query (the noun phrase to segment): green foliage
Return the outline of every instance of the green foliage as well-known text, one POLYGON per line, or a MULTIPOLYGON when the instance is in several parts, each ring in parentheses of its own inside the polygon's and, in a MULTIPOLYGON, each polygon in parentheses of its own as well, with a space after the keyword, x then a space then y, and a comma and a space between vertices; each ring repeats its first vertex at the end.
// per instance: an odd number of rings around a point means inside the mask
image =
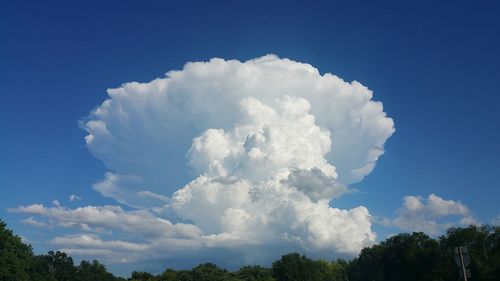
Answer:
POLYGON ((32 257, 32 251, 31 246, 24 244, 19 236, 14 235, 11 230, 7 229, 5 223, 0 219, 0 280, 31 280, 31 279, 28 273, 32 257))
POLYGON ((259 266, 246 266, 242 267, 235 273, 236 277, 240 280, 247 281, 269 281, 274 280, 272 277, 272 272, 270 269, 259 266))
POLYGON ((97 260, 93 260, 92 263, 86 261, 82 261, 77 269, 77 272, 75 280, 78 281, 113 281, 117 279, 110 273, 106 269, 104 265, 100 264, 97 260))
POLYGON ((282 256, 280 260, 273 263, 272 270, 273 277, 278 281, 298 281, 302 280, 321 281, 337 281, 346 280, 347 276, 344 265, 334 262, 319 260, 314 261, 296 253, 293 253, 282 256))
POLYGON ((54 252, 53 251, 49 251, 47 256, 49 268, 49 272, 51 272, 58 281, 71 281, 75 278, 77 271, 73 263, 73 259, 63 252, 58 251, 54 252))
POLYGON ((219 268, 215 264, 209 263, 204 263, 206 264, 201 264, 196 267, 192 269, 193 280, 197 280, 218 281, 228 281, 239 280, 227 272, 227 270, 219 268))
POLYGON ((111 273, 107 272, 106 268, 96 260, 91 263, 86 261, 82 261, 79 267, 75 267, 73 263, 73 259, 65 253, 57 251, 55 252, 51 251, 46 255, 33 255, 31 246, 22 243, 21 238, 13 234, 12 231, 6 228, 6 224, 0 219, 0 280, 17 281, 116 281, 124 279, 114 277, 111 273))
POLYGON ((166 269, 160 276, 160 280, 163 281, 177 281, 179 280, 178 276, 178 272, 172 269, 166 269))
POLYGON ((58 281, 50 270, 50 259, 48 255, 37 255, 39 256, 34 256, 32 259, 31 266, 29 272, 29 274, 31 278, 31 280, 50 281, 58 281))
POLYGON ((315 263, 314 280, 321 280, 342 281, 347 280, 347 272, 343 265, 335 262, 331 262, 323 260, 316 260, 315 263))
POLYGON ((414 233, 410 235, 405 233, 394 236, 379 244, 371 247, 363 249, 358 258, 352 261, 349 271, 350 280, 354 281, 361 280, 385 280, 389 281, 394 280, 406 280, 410 281, 415 280, 435 280, 436 272, 435 266, 438 262, 438 242, 422 233, 414 233))
POLYGON ((349 280, 353 281, 384 280, 424 280, 440 281, 445 280, 460 280, 459 269, 454 261, 454 248, 460 246, 467 246, 469 250, 471 261, 469 268, 472 276, 471 280, 480 281, 487 281, 500 280, 500 228, 489 226, 471 226, 467 228, 450 228, 445 235, 441 236, 438 240, 432 239, 422 233, 400 234, 390 238, 379 244, 362 250, 358 258, 354 259, 349 265, 349 280))
POLYGON ((187 270, 182 270, 176 271, 172 269, 167 269, 159 276, 159 280, 162 281, 192 281, 193 279, 193 275, 191 271, 187 270))
POLYGON ((441 267, 445 268, 449 267, 455 269, 451 271, 443 270, 442 275, 449 279, 455 279, 459 278, 459 273, 453 259, 453 252, 455 247, 462 246, 467 246, 471 260, 469 267, 473 280, 488 281, 500 280, 500 227, 486 226, 479 227, 477 226, 470 226, 467 228, 452 228, 448 229, 447 233, 439 238, 441 252, 446 254, 444 255, 441 267))
POLYGON ((311 280, 313 273, 313 261, 304 256, 297 253, 293 253, 282 256, 281 259, 277 261, 272 264, 272 273, 274 278, 278 281, 290 281, 311 280))
POLYGON ((150 273, 141 271, 134 271, 133 273, 132 271, 131 280, 134 281, 155 281, 159 280, 159 278, 150 273))

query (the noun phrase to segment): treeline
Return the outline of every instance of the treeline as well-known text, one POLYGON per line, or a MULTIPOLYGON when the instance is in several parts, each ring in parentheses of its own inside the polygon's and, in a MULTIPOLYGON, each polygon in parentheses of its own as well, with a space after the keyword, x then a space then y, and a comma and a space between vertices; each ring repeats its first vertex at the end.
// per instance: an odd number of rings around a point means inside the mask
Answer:
POLYGON ((350 261, 339 259, 335 261, 313 260, 296 253, 284 255, 269 268, 258 266, 245 266, 234 272, 227 271, 211 263, 201 264, 189 270, 180 270, 166 269, 162 274, 154 275, 147 272, 134 271, 129 279, 117 277, 107 271, 104 265, 95 260, 91 262, 83 261, 75 267, 71 257, 61 252, 50 252, 46 255, 34 255, 31 246, 22 243, 21 238, 13 234, 11 230, 7 229, 5 223, 0 220, 0 281, 7 281, 142 281, 349 281, 402 281, 451 281, 460 280, 459 270, 454 261, 454 247, 467 245, 471 259, 469 267, 472 275, 471 281, 500 281, 500 227, 487 226, 470 226, 466 228, 450 228, 446 234, 436 239, 431 238, 423 233, 399 234, 371 247, 363 249, 358 257, 350 261))
POLYGON ((104 266, 95 260, 93 262, 83 261, 77 266, 74 265, 72 258, 65 253, 57 251, 57 252, 50 251, 47 255, 34 255, 31 246, 23 243, 20 237, 12 233, 12 231, 6 228, 6 224, 0 219, 0 281, 125 281, 128 279, 119 278, 108 272, 104 266))

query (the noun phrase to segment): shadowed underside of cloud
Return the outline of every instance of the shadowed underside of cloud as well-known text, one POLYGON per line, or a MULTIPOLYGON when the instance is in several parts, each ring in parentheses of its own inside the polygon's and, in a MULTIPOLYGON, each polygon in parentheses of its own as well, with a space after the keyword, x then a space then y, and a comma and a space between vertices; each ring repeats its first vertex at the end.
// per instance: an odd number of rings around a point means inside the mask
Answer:
MULTIPOLYGON (((44 221, 36 221, 37 226, 55 227, 55 226, 80 230, 77 234, 56 237, 49 242, 65 251, 79 255, 99 256, 109 262, 115 263, 126 262, 135 262, 141 260, 165 259, 187 257, 195 257, 201 255, 224 253, 241 263, 249 262, 260 263, 275 259, 282 251, 291 250, 299 250, 306 251, 314 255, 325 255, 327 251, 337 251, 344 253, 352 251, 349 247, 359 247, 357 240, 366 240, 368 244, 374 237, 363 237, 352 238, 351 235, 367 235, 357 228, 365 227, 368 233, 370 229, 370 223, 366 219, 368 212, 365 208, 361 207, 347 211, 331 209, 329 222, 342 229, 331 235, 336 235, 338 245, 334 244, 332 248, 324 248, 303 249, 300 242, 295 240, 301 238, 290 235, 283 231, 282 236, 278 236, 271 231, 262 228, 256 229, 247 228, 248 233, 240 231, 230 231, 213 234, 206 233, 193 224, 174 223, 156 216, 148 210, 127 211, 117 206, 89 206, 72 209, 60 206, 48 207, 37 204, 22 206, 9 211, 43 217, 44 221)), ((239 226, 237 230, 243 230, 240 222, 228 222, 228 227, 239 226)), ((315 223, 322 227, 326 222, 313 222, 307 223, 314 227, 315 223)), ((235 262, 235 260, 220 260, 221 264, 235 262)), ((302 243, 311 243, 311 241, 302 241, 302 243)), ((321 208, 328 209, 326 204, 321 208)), ((290 227, 283 225, 284 230, 290 227)))
POLYGON ((375 242, 369 211, 363 206, 347 210, 331 207, 332 200, 348 191, 348 185, 360 181, 373 170, 378 159, 384 152, 383 145, 394 131, 393 120, 385 115, 381 102, 372 101, 372 92, 358 82, 348 83, 329 73, 322 75, 311 65, 269 55, 244 62, 214 58, 208 62, 187 63, 181 71, 169 71, 165 77, 146 83, 128 83, 119 88, 107 90, 109 96, 81 125, 89 133, 85 138, 89 151, 109 168, 104 179, 93 186, 100 194, 136 209, 128 212, 117 206, 90 206, 74 209, 56 206, 50 208, 40 205, 20 207, 15 211, 46 217, 47 222, 36 222, 32 217, 29 223, 76 227, 91 233, 54 238, 53 243, 75 253, 89 253, 107 255, 110 251, 128 253, 128 262, 140 258, 166 258, 175 254, 195 255, 216 249, 257 260, 295 249, 317 253, 355 254, 363 247, 375 242), (179 184, 175 179, 188 168, 193 179, 188 183, 179 184), (105 242, 95 233, 100 231, 113 231, 113 239, 105 242))

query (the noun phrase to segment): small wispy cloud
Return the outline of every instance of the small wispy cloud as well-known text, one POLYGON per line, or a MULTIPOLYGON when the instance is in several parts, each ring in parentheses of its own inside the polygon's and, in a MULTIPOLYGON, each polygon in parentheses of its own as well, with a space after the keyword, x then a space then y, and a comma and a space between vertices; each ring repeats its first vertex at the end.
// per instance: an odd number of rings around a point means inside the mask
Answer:
POLYGON ((82 199, 81 197, 74 194, 71 194, 69 197, 69 201, 71 202, 80 200, 82 199))
POLYGON ((38 227, 46 227, 47 225, 46 223, 40 222, 36 220, 32 217, 32 216, 28 218, 21 221, 22 223, 38 227))
POLYGON ((420 196, 405 196, 403 200, 403 205, 398 209, 394 218, 382 218, 377 221, 383 225, 396 227, 406 231, 413 231, 424 232, 432 235, 436 235, 441 233, 451 226, 477 224, 477 220, 473 216, 468 207, 458 201, 446 200, 434 194, 430 194, 426 199, 420 196))

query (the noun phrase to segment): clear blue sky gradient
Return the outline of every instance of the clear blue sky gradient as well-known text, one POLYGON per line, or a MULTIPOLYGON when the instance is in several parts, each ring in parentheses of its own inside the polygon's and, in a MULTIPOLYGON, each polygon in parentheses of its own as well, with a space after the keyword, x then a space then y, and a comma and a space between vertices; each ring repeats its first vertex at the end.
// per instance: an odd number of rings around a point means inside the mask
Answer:
MULTIPOLYGON (((29 1, 0 1, 0 215, 14 231, 32 240, 40 241, 67 231, 63 229, 40 230, 20 223, 21 215, 7 212, 6 208, 36 203, 49 205, 54 198, 71 207, 87 205, 116 204, 92 190, 91 185, 102 177, 106 169, 102 163, 90 155, 84 144, 85 132, 78 127, 78 121, 106 98, 105 90, 130 81, 147 82, 173 69, 180 69, 185 62, 207 60, 213 57, 245 60, 270 53, 314 65, 321 73, 332 72, 347 81, 357 80, 374 91, 375 99, 383 102, 385 110, 395 121, 397 131, 386 144, 386 150, 372 174, 355 186, 360 192, 342 197, 334 203, 344 209, 364 204, 376 216, 391 216, 400 205, 402 196, 435 194, 446 199, 458 200, 469 207, 481 221, 487 223, 500 212, 500 1, 323 1, 29 1), (68 203, 67 197, 73 193, 83 196, 83 201, 68 203)), ((180 186, 190 178, 181 174, 174 182, 180 186)), ((35 250, 46 250, 48 246, 35 245, 35 250)), ((375 225, 377 233, 390 232, 375 225)))

